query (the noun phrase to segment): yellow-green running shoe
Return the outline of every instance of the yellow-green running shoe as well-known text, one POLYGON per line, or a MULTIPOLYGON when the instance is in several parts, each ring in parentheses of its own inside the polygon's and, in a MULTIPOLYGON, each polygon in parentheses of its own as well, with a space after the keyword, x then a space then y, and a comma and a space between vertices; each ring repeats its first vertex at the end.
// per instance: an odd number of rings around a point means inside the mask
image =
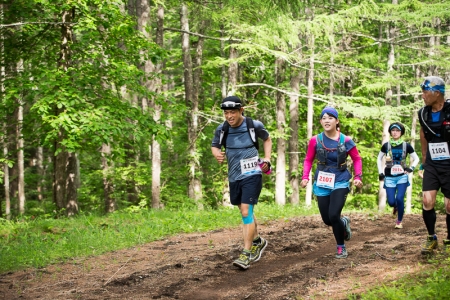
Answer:
POLYGON ((264 238, 260 237, 261 241, 260 243, 253 243, 251 248, 250 261, 250 262, 254 262, 258 261, 261 257, 262 254, 266 247, 267 247, 268 243, 264 238))
POLYGON ((422 246, 421 253, 425 255, 427 254, 431 254, 433 251, 433 250, 437 248, 438 244, 437 238, 436 238, 433 236, 428 236, 426 240, 422 246))
POLYGON ((444 239, 443 242, 443 251, 448 254, 450 255, 450 240, 448 239, 444 239))
POLYGON ((239 258, 234 261, 233 264, 234 265, 243 269, 248 269, 250 265, 250 252, 245 252, 245 251, 240 254, 239 258))

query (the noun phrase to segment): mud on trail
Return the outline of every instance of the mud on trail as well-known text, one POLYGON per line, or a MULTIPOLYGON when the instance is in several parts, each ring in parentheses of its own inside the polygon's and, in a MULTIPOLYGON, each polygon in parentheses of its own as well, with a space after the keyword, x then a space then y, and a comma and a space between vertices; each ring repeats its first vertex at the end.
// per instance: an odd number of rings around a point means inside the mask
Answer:
MULTIPOLYGON (((232 266, 232 261, 241 253, 241 228, 219 230, 198 234, 185 234, 146 244, 136 248, 118 251, 99 256, 73 260, 63 264, 52 265, 42 269, 31 269, 0 275, 0 299, 199 299, 344 299, 350 294, 356 294, 381 283, 391 281, 409 273, 413 273, 427 265, 420 253, 420 246, 426 235, 426 230, 420 215, 405 215, 404 229, 394 229, 394 220, 391 215, 370 216, 359 214, 350 214, 353 237, 346 244, 349 254, 348 259, 335 259, 335 243, 331 229, 324 225, 319 216, 300 217, 286 221, 271 221, 259 225, 259 232, 269 243, 260 260, 252 265, 247 271, 232 266)), ((445 217, 438 214, 437 231, 439 237, 443 237, 445 232, 445 217)))

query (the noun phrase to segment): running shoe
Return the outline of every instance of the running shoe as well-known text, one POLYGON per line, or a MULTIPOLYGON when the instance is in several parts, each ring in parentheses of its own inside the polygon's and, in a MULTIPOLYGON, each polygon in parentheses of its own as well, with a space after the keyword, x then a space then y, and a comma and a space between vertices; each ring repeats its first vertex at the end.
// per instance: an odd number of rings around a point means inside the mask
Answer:
POLYGON ((258 261, 261 257, 262 254, 266 247, 267 247, 268 243, 264 238, 260 237, 261 240, 260 243, 253 243, 251 248, 250 257, 250 262, 254 262, 258 261))
POLYGON ((239 257, 239 258, 234 261, 233 264, 235 266, 239 267, 243 269, 248 269, 250 265, 250 252, 242 252, 239 257))
POLYGON ((425 255, 427 254, 431 254, 433 251, 433 249, 436 249, 438 245, 438 243, 437 238, 436 240, 434 236, 428 236, 426 240, 422 246, 421 253, 425 255))
POLYGON ((450 240, 448 239, 444 239, 443 242, 443 251, 449 254, 450 254, 450 240))
POLYGON ((343 259, 348 257, 348 254, 345 246, 339 246, 338 245, 337 250, 335 257, 338 259, 343 259))
POLYGON ((351 222, 349 217, 345 216, 340 219, 343 221, 345 229, 344 239, 347 241, 351 240, 352 234, 350 226, 350 222, 351 222))
POLYGON ((402 223, 403 222, 397 221, 396 220, 395 229, 402 229, 403 228, 402 223))

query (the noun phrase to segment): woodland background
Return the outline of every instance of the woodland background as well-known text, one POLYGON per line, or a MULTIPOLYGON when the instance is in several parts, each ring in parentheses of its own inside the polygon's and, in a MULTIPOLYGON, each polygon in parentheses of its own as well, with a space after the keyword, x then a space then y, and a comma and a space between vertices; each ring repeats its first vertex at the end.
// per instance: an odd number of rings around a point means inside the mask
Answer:
MULTIPOLYGON (((1 125, 1 165, 0 217, 9 218, 20 215, 53 217, 83 213, 141 209, 214 208, 227 204, 226 166, 217 163, 211 153, 210 147, 214 129, 224 120, 218 104, 228 95, 238 95, 247 105, 246 114, 263 122, 271 134, 273 142, 273 175, 265 176, 261 202, 298 205, 312 205, 311 187, 298 189, 308 139, 321 131, 317 116, 325 105, 333 105, 340 111, 341 131, 354 139, 363 158, 364 187, 359 190, 353 189, 347 205, 384 210, 386 199, 378 179, 376 158, 383 142, 387 141, 389 122, 401 121, 407 129, 406 137, 421 157, 416 112, 423 105, 419 85, 426 75, 439 75, 448 82, 450 74, 450 1, 294 1, 262 1, 250 0, 212 1, 8 0, 0 3, 1 125)), ((420 181, 415 172, 408 194, 407 213, 420 206, 420 181)))

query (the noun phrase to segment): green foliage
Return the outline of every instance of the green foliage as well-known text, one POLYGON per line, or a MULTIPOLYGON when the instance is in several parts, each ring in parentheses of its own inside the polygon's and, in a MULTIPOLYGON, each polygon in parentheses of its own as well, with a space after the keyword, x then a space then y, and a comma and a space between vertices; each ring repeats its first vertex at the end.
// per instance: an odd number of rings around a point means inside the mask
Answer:
POLYGON ((446 255, 440 255, 437 259, 431 262, 432 266, 431 270, 426 270, 417 275, 417 274, 406 276, 392 282, 373 289, 363 294, 349 296, 348 299, 362 299, 367 300, 390 299, 447 299, 450 292, 450 258, 446 255))

